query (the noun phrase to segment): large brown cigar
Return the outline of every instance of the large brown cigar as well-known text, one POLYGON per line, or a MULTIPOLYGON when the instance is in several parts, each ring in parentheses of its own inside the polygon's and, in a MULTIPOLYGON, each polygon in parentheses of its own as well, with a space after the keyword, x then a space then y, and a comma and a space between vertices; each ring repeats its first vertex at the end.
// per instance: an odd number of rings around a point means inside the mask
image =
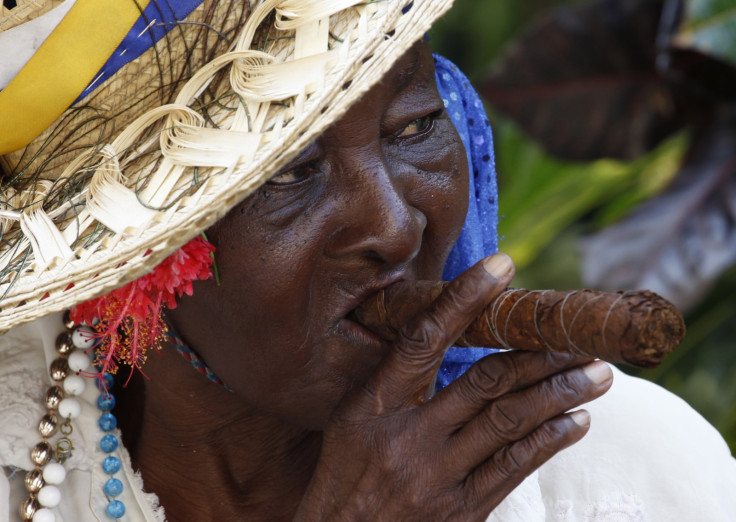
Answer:
MULTIPOLYGON (((454 344, 458 346, 477 346, 511 348, 522 350, 571 352, 598 358, 615 363, 621 362, 645 368, 654 367, 679 344, 685 333, 684 321, 679 311, 665 299, 649 291, 635 291, 612 293, 590 290, 560 292, 551 290, 533 291, 518 289, 508 289, 488 305, 454 344)), ((404 281, 390 286, 374 295, 353 313, 360 323, 386 339, 393 340, 398 330, 411 318, 430 304, 448 283, 427 281, 404 281)))

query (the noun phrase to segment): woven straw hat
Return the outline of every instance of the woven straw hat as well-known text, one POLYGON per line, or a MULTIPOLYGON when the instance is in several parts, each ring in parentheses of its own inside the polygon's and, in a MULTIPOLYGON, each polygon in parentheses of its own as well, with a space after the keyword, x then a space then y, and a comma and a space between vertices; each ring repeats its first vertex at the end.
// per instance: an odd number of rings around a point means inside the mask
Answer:
MULTIPOLYGON (((64 30, 79 34, 69 22, 93 15, 83 9, 96 9, 106 17, 95 29, 99 38, 119 42, 120 19, 143 20, 149 29, 157 23, 142 0, 77 0, 67 15, 19 74, 0 93, 0 162, 4 170, 0 205, 0 331, 110 291, 146 273, 177 248, 208 227, 259 186, 348 109, 365 92, 374 85, 451 4, 452 0, 250 0, 186 0, 198 5, 154 46, 107 78, 97 73, 66 93, 72 103, 92 79, 95 89, 87 88, 81 98, 55 115, 25 96, 30 106, 21 110, 9 100, 27 71, 34 72, 33 61, 44 57, 49 69, 65 58, 44 47, 65 42, 64 30), (32 141, 16 136, 20 128, 32 135, 32 141)), ((20 28, 61 2, 57 0, 31 0, 1 11, 0 33, 20 28)), ((32 84, 56 94, 53 75, 48 82, 32 84)), ((92 44, 87 52, 103 52, 92 44)), ((133 22, 123 28, 126 35, 133 22)))

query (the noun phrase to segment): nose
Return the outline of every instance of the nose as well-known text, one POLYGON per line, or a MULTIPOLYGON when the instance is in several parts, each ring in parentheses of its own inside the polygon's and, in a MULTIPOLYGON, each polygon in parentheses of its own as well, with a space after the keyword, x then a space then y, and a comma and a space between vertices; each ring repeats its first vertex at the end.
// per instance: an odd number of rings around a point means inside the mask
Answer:
POLYGON ((380 147, 372 154, 351 154, 340 163, 341 172, 337 176, 345 186, 346 190, 338 202, 334 215, 335 231, 330 235, 326 248, 326 254, 333 258, 366 258, 395 266, 406 264, 417 256, 422 245, 422 240, 427 221, 425 214, 416 206, 411 193, 411 182, 404 177, 395 175, 380 151, 380 147))

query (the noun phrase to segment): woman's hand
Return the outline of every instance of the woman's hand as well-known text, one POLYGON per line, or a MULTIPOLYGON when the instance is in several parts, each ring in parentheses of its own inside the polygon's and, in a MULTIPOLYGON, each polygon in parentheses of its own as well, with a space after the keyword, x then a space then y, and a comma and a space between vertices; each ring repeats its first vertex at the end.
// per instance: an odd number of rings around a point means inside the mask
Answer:
POLYGON ((507 287, 514 272, 510 258, 499 253, 479 263, 454 280, 430 308, 406 325, 390 354, 361 390, 348 396, 336 410, 325 432, 321 457, 295 520, 393 520, 483 520, 522 480, 556 453, 581 439, 589 427, 589 414, 584 411, 564 413, 603 394, 610 386, 613 375, 606 364, 563 354, 510 352, 489 356, 476 363, 466 374, 430 399, 428 392, 446 349, 488 302, 507 287))

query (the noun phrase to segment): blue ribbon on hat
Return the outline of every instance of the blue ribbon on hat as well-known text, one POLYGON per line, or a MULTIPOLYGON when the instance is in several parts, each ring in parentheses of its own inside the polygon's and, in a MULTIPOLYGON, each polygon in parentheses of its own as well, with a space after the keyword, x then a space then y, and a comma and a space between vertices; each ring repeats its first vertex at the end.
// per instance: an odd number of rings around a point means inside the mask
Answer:
POLYGON ((75 104, 88 95, 125 65, 139 57, 172 30, 203 2, 203 0, 166 0, 162 1, 151 1, 121 43, 101 69, 92 82, 88 85, 75 102, 75 104))

